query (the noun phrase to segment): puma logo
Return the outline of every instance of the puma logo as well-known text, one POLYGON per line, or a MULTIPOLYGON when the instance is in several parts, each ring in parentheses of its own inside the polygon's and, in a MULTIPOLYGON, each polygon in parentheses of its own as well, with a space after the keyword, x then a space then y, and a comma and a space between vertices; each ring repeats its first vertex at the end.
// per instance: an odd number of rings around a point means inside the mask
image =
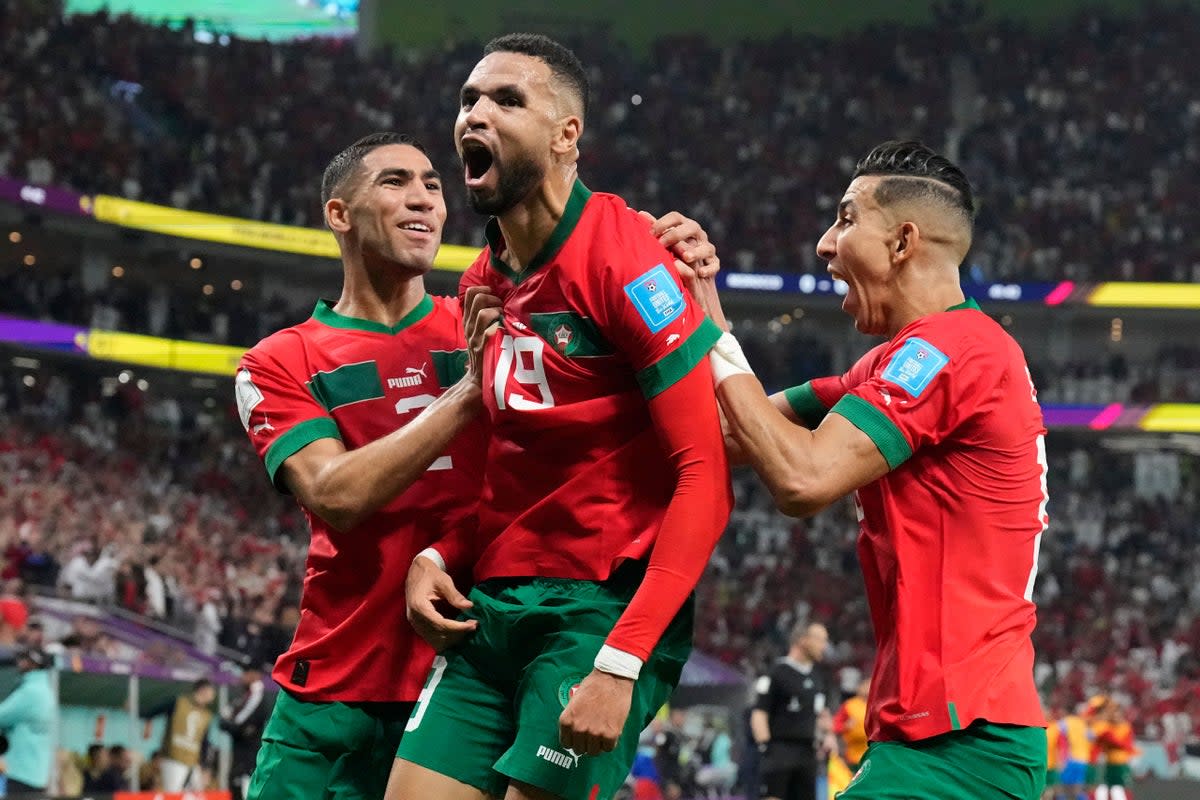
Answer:
POLYGON ((411 387, 418 386, 427 378, 426 371, 428 364, 424 363, 418 368, 408 367, 405 369, 406 377, 400 378, 388 378, 387 385, 389 389, 411 387))

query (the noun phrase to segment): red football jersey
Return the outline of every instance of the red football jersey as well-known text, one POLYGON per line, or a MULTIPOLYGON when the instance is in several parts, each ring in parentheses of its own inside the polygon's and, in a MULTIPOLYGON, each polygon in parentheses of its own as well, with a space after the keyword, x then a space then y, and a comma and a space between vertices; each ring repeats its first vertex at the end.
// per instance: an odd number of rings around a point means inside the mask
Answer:
POLYGON ((817 427, 831 408, 849 391, 871 377, 883 355, 888 351, 891 342, 885 342, 873 348, 864 355, 844 375, 818 378, 809 381, 802 385, 785 390, 785 396, 797 417, 808 427, 813 428, 817 427))
POLYGON ((880 354, 869 377, 853 386, 832 408, 870 436, 891 466, 889 474, 857 491, 860 521, 859 551, 877 642, 868 724, 870 740, 917 740, 966 727, 976 720, 1042 727, 1045 719, 1033 679, 1034 652, 1030 638, 1037 618, 1032 596, 1041 536, 1047 525, 1045 428, 1023 352, 1004 330, 969 301, 954 309, 919 319, 901 330, 880 354))
MULTIPOLYGON (((478 500, 486 433, 482 421, 466 429, 409 489, 349 532, 339 533, 305 508, 312 533, 301 602, 301 618, 289 650, 279 658, 272 675, 279 684, 303 699, 318 701, 416 701, 434 655, 404 618, 404 581, 413 557, 455 525, 468 523, 478 500)), ((243 357, 235 382, 241 420, 277 486, 280 466, 288 457, 319 438, 339 438, 348 449, 359 448, 402 427, 462 376, 467 359, 459 300, 427 297, 395 327, 338 315, 326 301, 319 302, 311 319, 264 339, 243 357)))
POLYGON ((464 275, 460 289, 483 284, 504 301, 501 330, 490 340, 485 354, 484 397, 491 419, 491 433, 479 520, 481 540, 490 542, 475 566, 475 579, 536 576, 603 581, 621 560, 647 558, 675 489, 675 473, 661 447, 647 409, 647 401, 689 373, 704 357, 721 332, 684 293, 667 252, 650 234, 648 226, 616 196, 590 192, 577 181, 560 222, 544 248, 522 273, 516 274, 495 254, 502 242, 494 220, 488 227, 489 247, 464 275))

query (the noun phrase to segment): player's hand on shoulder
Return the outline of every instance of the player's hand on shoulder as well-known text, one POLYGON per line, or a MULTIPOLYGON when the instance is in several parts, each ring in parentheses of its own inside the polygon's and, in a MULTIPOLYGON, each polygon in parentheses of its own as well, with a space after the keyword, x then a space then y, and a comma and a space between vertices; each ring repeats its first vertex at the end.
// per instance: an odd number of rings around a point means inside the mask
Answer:
POLYGON ((634 681, 594 669, 578 686, 560 717, 560 739, 563 747, 569 748, 582 755, 596 755, 614 750, 622 732, 630 711, 634 681))
POLYGON ((476 384, 482 384, 482 352, 487 342, 498 328, 498 323, 501 316, 501 300, 491 292, 488 286, 469 286, 463 301, 465 336, 469 350, 468 374, 476 384))
POLYGON ((407 618, 418 634, 438 652, 456 644, 477 628, 475 620, 458 620, 447 617, 440 612, 436 604, 443 602, 458 610, 470 609, 473 604, 457 590, 451 577, 427 556, 418 555, 413 561, 406 579, 406 596, 407 618))
POLYGON ((639 211, 639 216, 650 223, 652 235, 675 256, 675 267, 687 285, 694 278, 711 278, 719 272, 720 262, 715 246, 700 223, 676 211, 672 211, 658 218, 645 211, 639 211))

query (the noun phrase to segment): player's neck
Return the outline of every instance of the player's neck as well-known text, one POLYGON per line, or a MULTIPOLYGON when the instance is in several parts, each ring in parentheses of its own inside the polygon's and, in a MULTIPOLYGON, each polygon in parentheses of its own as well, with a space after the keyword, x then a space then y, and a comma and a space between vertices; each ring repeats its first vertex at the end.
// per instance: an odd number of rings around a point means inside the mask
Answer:
POLYGON ((418 275, 397 279, 394 274, 387 275, 363 269, 359 270, 347 270, 341 295, 333 309, 336 313, 348 317, 376 322, 390 327, 394 326, 416 307, 426 295, 423 276, 418 275))
POLYGON ((497 218, 506 248, 503 258, 507 265, 516 272, 521 272, 529 265, 549 240, 562 217, 577 177, 577 169, 575 164, 553 166, 541 184, 522 201, 497 218))
POLYGON ((965 297, 958 279, 957 268, 952 273, 945 270, 920 274, 909 272, 907 281, 902 277, 893 294, 893 299, 888 317, 888 337, 892 338, 911 323, 926 316, 942 312, 965 301, 965 297))

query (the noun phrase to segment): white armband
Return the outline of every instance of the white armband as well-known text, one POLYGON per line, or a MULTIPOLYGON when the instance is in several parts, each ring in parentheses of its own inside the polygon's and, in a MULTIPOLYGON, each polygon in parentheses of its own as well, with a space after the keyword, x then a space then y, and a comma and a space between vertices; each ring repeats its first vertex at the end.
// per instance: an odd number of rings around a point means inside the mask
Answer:
POLYGON ((446 571, 446 564, 443 557, 437 550, 432 547, 428 547, 417 554, 417 557, 425 557, 434 562, 442 571, 446 571))
POLYGON ((719 386, 725 379, 735 375, 755 375, 752 370, 737 340, 732 333, 725 332, 718 339, 709 353, 710 363, 712 367, 714 382, 714 387, 719 386))
POLYGON ((638 657, 605 644, 600 650, 594 662, 595 669, 613 675, 633 680, 637 680, 644 662, 638 657))

